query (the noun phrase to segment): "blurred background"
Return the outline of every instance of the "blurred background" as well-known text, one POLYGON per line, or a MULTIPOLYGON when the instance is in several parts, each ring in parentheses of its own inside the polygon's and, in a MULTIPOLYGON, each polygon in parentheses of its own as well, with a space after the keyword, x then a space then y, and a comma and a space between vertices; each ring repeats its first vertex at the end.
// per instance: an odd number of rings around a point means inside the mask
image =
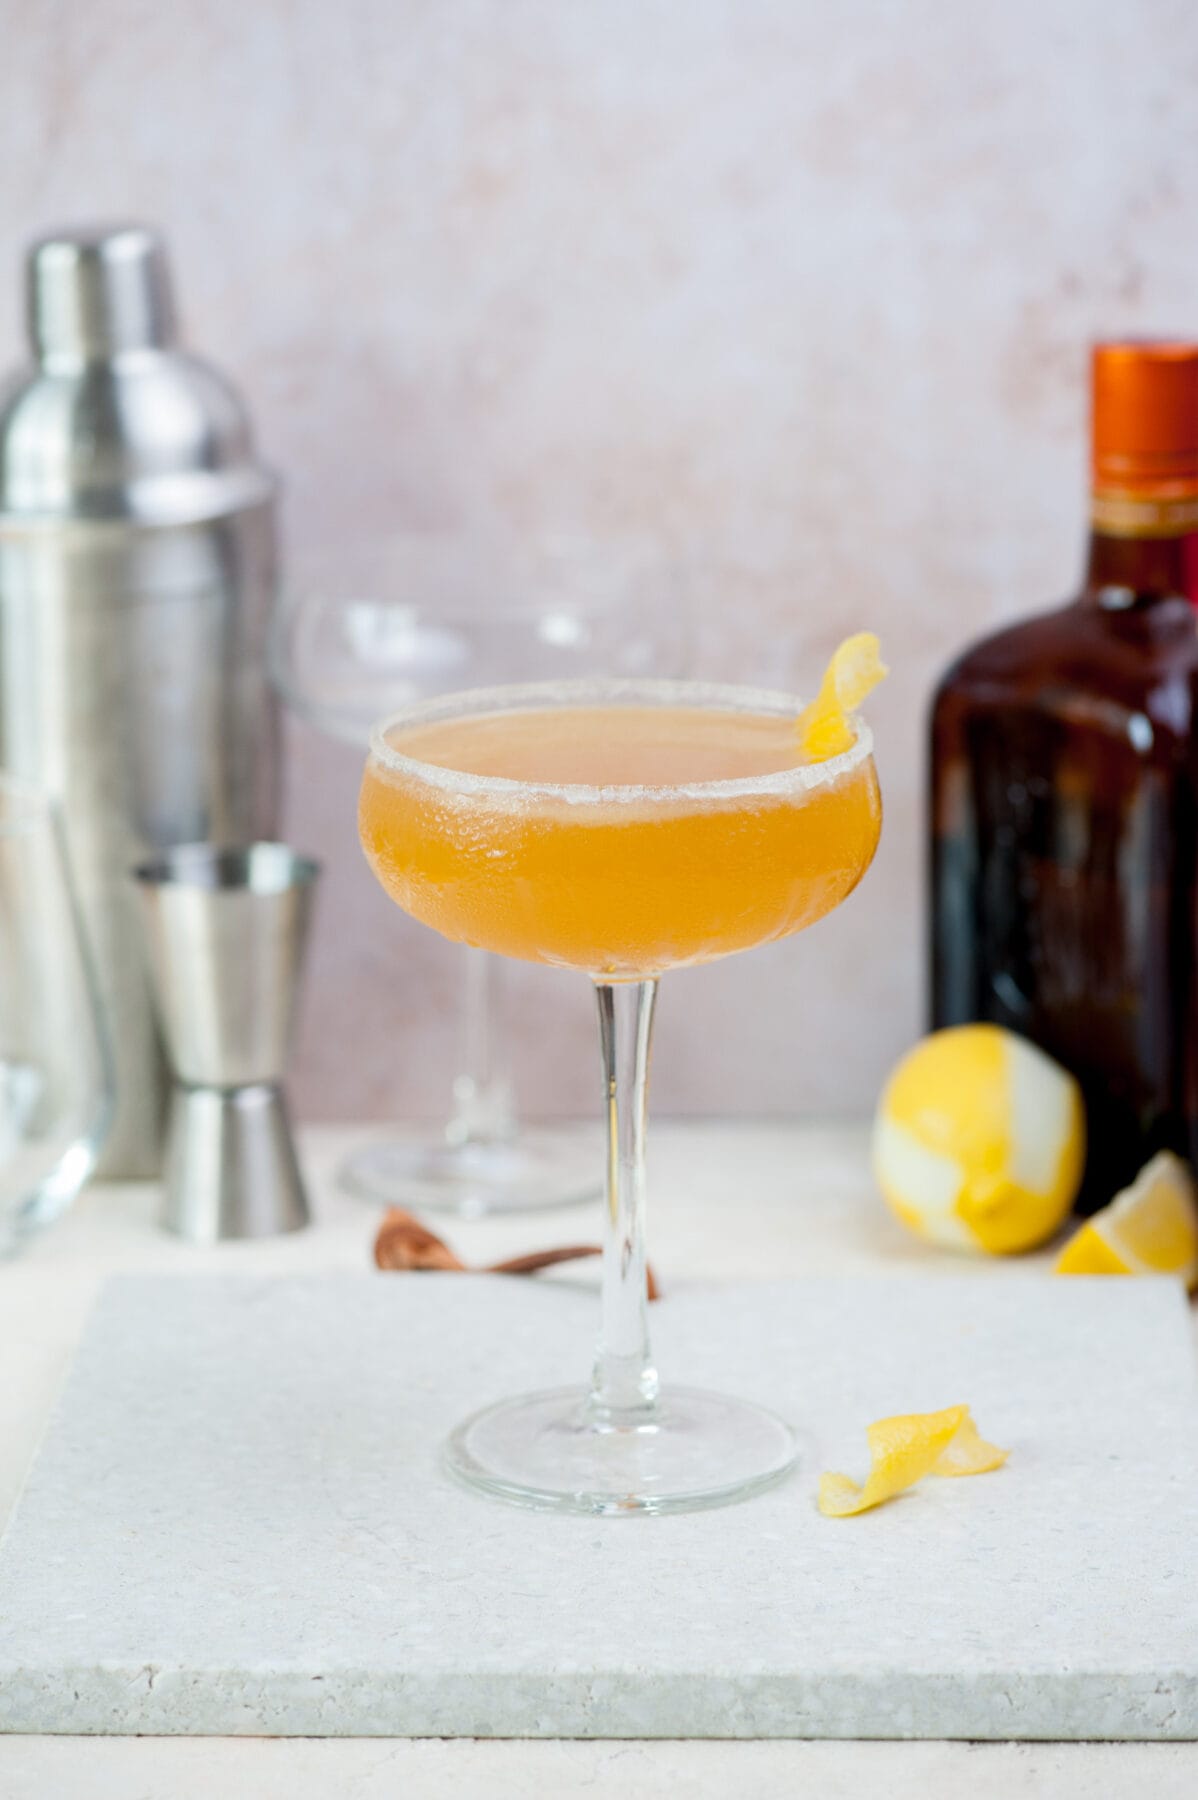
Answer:
MULTIPOLYGON (((4 367, 23 361, 19 259, 29 236, 55 226, 132 217, 161 226, 172 253, 186 338, 235 378, 253 413, 263 454, 286 480, 285 549, 294 559, 396 525, 654 533, 687 559, 703 670, 805 690, 839 637, 866 624, 880 633, 894 675, 872 706, 887 813, 880 861, 858 895, 810 936, 669 981, 660 1015, 655 1111, 790 1115, 865 1111, 894 1055, 921 1029, 923 721, 931 682, 956 648, 983 629, 1071 591, 1084 543, 1085 348, 1094 335, 1198 329, 1198 248, 1192 193, 1198 158, 1198 12, 1183 0, 1027 0, 953 8, 931 0, 579 0, 172 0, 0 0, 0 346, 4 367)), ((457 1049, 455 951, 397 914, 370 877, 355 842, 356 754, 289 720, 286 834, 326 864, 291 1095, 308 1119, 360 1119, 441 1113, 457 1049)), ((510 965, 503 974, 522 1106, 530 1115, 592 1111, 595 1057, 590 998, 575 977, 510 965)))

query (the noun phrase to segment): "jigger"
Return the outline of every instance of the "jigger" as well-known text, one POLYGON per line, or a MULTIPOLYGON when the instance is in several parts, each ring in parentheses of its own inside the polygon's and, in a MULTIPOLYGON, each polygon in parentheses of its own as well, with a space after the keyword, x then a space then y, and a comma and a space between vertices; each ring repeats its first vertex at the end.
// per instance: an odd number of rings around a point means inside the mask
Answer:
POLYGON ((300 1228, 310 1217, 281 1088, 313 891, 320 866, 279 843, 257 843, 236 849, 196 843, 172 849, 135 868, 158 1011, 175 1077, 166 1156, 164 1226, 196 1242, 264 1236, 300 1228))

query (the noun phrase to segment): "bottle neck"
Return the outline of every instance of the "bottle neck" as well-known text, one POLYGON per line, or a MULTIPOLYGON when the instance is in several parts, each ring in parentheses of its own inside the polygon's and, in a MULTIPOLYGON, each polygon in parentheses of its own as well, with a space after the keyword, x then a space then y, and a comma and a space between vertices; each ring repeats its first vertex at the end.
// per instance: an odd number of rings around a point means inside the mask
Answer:
POLYGON ((1182 596, 1198 609, 1198 499, 1158 501, 1094 495, 1092 502, 1092 522, 1085 583, 1086 596, 1105 606, 1127 607, 1182 596))

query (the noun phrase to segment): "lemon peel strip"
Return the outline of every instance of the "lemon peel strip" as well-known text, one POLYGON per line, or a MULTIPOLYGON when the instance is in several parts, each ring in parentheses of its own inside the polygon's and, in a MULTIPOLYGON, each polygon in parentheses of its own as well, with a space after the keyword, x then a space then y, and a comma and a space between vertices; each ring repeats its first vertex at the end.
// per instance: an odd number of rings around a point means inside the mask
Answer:
POLYGON ((1003 1466, 1011 1453, 983 1439, 977 1429, 970 1412, 966 1409, 965 1418, 931 1470, 932 1474, 939 1477, 961 1477, 990 1472, 1003 1466))
POLYGON ((881 660, 879 641, 874 633, 860 632, 845 639, 834 653, 825 671, 817 698, 799 713, 796 723, 802 753, 811 762, 824 761, 851 748, 856 740, 848 718, 889 672, 881 660))
POLYGON ((983 1473, 1002 1467, 1010 1453, 980 1438, 968 1406, 955 1406, 935 1413, 891 1416, 867 1426, 866 1435, 871 1457, 870 1473, 862 1487, 840 1472, 821 1474, 818 1495, 819 1510, 827 1517, 848 1517, 869 1510, 908 1488, 928 1474, 957 1477, 983 1473))

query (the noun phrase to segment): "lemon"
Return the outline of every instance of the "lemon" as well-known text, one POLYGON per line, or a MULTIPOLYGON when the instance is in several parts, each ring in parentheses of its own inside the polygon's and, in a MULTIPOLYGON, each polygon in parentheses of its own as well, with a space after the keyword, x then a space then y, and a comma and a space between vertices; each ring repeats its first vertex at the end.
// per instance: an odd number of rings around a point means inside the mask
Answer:
POLYGON ((1188 1165, 1171 1152, 1162 1151, 1147 1163, 1133 1183, 1078 1229, 1063 1248, 1055 1266, 1059 1274, 1176 1274, 1192 1289, 1198 1285, 1198 1201, 1193 1174, 1188 1165))
POLYGON ((882 1419, 866 1428, 872 1466, 863 1487, 844 1474, 829 1472, 820 1476, 817 1504, 827 1517, 847 1517, 866 1511, 909 1487, 928 1474, 956 1477, 978 1474, 1002 1467, 1010 1453, 982 1439, 967 1406, 959 1405, 935 1413, 902 1415, 882 1419))
POLYGON ((878 639, 873 633, 861 632, 846 638, 836 650, 827 667, 816 700, 801 711, 796 722, 803 754, 811 762, 821 762, 852 748, 856 737, 848 718, 889 672, 880 657, 878 639))
POLYGON ((976 1024, 944 1029, 925 1038, 899 1062, 883 1090, 876 1116, 873 1141, 873 1169, 883 1193, 898 1217, 915 1232, 937 1245, 1003 1255, 1029 1249, 1053 1235, 1069 1212, 1081 1179, 1085 1139, 1083 1102, 1077 1082, 1050 1057, 1025 1040, 997 1025, 976 1024))

